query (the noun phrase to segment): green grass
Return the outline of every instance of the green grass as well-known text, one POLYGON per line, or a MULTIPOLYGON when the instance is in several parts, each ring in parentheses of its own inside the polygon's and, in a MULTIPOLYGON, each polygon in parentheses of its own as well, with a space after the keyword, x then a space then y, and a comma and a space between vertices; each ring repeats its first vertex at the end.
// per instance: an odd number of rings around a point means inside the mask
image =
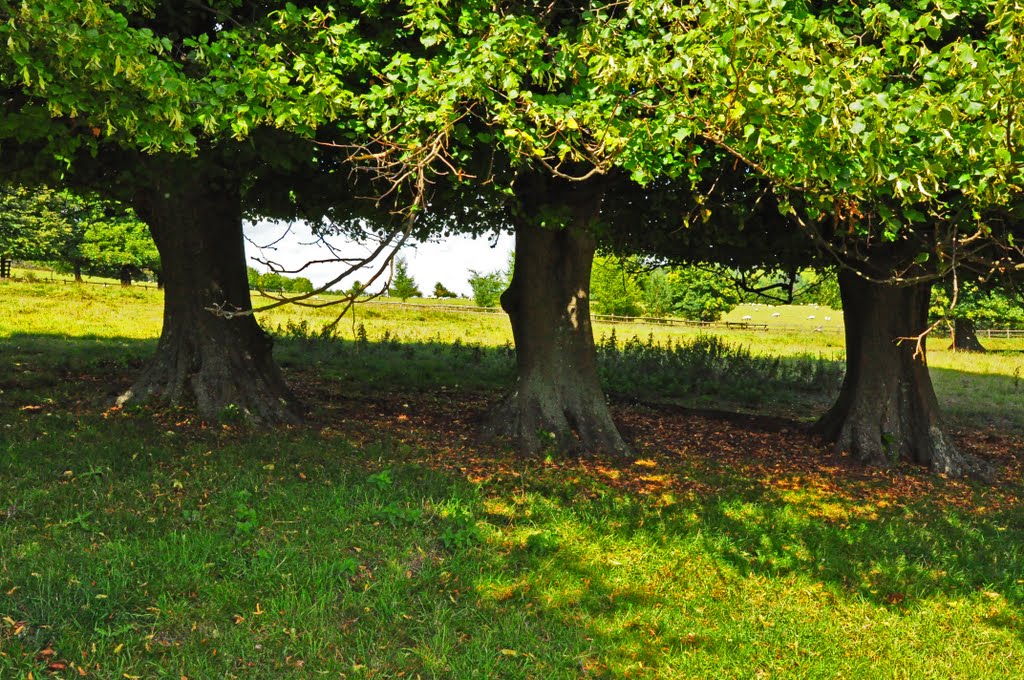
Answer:
MULTIPOLYGON (((979 448, 995 441, 1009 470, 996 487, 982 487, 906 471, 904 475, 870 474, 844 465, 792 426, 617 405, 617 417, 634 433, 644 457, 634 465, 548 460, 521 461, 468 439, 485 402, 512 379, 506 333, 486 324, 508 323, 499 315, 469 317, 367 306, 357 316, 356 335, 324 342, 283 314, 279 355, 292 382, 320 404, 309 426, 270 432, 204 427, 180 412, 104 413, 101 402, 130 379, 155 343, 160 297, 147 291, 0 282, 0 677, 85 677, 616 678, 1016 678, 1024 662, 1024 540, 1019 431, 986 426, 1004 399, 1024 394, 1013 372, 1021 353, 965 357, 940 352, 936 383, 967 390, 978 411, 962 416, 979 448)), ((726 342, 660 328, 637 333, 601 328, 604 378, 625 395, 653 393, 675 403, 697 389, 711 394, 697 405, 728 405, 745 397, 719 386, 742 386, 739 369, 767 395, 806 389, 808 400, 834 381, 822 335, 733 333, 726 342), (673 389, 664 375, 686 376, 673 389)))
MULTIPOLYGON (((351 341, 363 336, 379 347, 377 361, 339 362, 340 349, 286 341, 279 344, 278 357, 284 365, 298 367, 319 359, 332 377, 364 384, 398 384, 407 389, 431 389, 437 383, 484 389, 491 385, 507 386, 512 374, 508 353, 512 334, 506 317, 500 313, 459 312, 407 307, 384 302, 363 304, 337 326, 335 337, 351 341), (455 355, 465 349, 472 361, 461 367, 442 355, 458 340, 455 355)), ((733 381, 676 381, 674 389, 664 389, 671 378, 657 367, 619 364, 621 371, 604 375, 610 391, 650 399, 666 398, 684 405, 761 411, 806 418, 817 416, 835 395, 820 372, 844 358, 843 337, 839 332, 734 330, 714 330, 647 324, 594 324, 599 345, 614 336, 620 347, 635 336, 642 345, 651 341, 666 347, 691 344, 710 332, 732 346, 735 352, 752 355, 764 366, 783 363, 774 372, 808 376, 795 391, 791 382, 763 379, 764 373, 745 380, 733 361, 733 381), (635 380, 644 370, 662 373, 635 380)), ((19 334, 93 338, 95 342, 109 343, 111 338, 150 340, 158 336, 161 320, 161 292, 151 289, 12 282, 0 282, 0 337, 19 334)), ((932 338, 928 358, 941 405, 954 428, 993 425, 1003 428, 1024 430, 1024 338, 984 340, 991 352, 981 355, 948 352, 946 338, 932 338)), ((284 336, 310 336, 336 317, 338 307, 313 310, 286 307, 262 314, 260 323, 284 336)), ((733 316, 780 313, 776 321, 787 326, 798 326, 808 315, 840 317, 838 313, 824 308, 745 305, 733 312, 733 316)), ((146 355, 151 345, 124 350, 135 359, 146 355)))
MULTIPOLYGON (((332 431, 258 434, 189 431, 142 417, 105 419, 48 408, 29 416, 5 408, 0 465, 4 493, 0 529, 0 676, 17 678, 42 671, 41 650, 53 650, 53 661, 73 662, 93 677, 400 677, 693 677, 805 677, 1012 678, 1019 670, 1024 582, 1020 505, 984 510, 937 503, 927 495, 887 502, 849 498, 826 488, 773 486, 729 467, 672 471, 711 483, 708 491, 672 499, 615 489, 584 469, 493 463, 499 474, 475 481, 425 465, 422 451, 388 441, 354 446, 332 431)), ((841 492, 869 494, 873 486, 840 479, 841 492)), ((988 503, 1007 502, 1003 493, 980 492, 988 503)))
MULTIPOLYGON (((278 357, 285 366, 302 366, 311 361, 321 361, 331 376, 364 384, 399 384, 404 388, 429 390, 437 383, 485 388, 490 385, 508 386, 511 375, 508 349, 511 345, 511 330, 504 314, 410 308, 385 302, 361 304, 353 315, 342 320, 333 337, 353 342, 362 337, 379 346, 377 361, 341 362, 336 359, 345 350, 289 340, 279 345, 278 357), (464 367, 441 355, 457 340, 456 355, 467 350, 471 361, 464 367)), ((596 324, 595 334, 600 345, 614 337, 620 347, 635 337, 640 344, 655 343, 664 347, 692 344, 710 333, 724 340, 738 354, 750 355, 763 366, 775 364, 774 374, 805 375, 797 390, 789 380, 766 379, 763 372, 745 380, 739 367, 751 362, 732 362, 732 380, 677 381, 671 390, 671 377, 657 366, 606 361, 605 366, 619 364, 619 372, 604 375, 611 392, 651 399, 667 398, 686 405, 762 411, 812 419, 834 396, 830 381, 822 379, 832 363, 844 360, 843 335, 838 332, 734 330, 713 330, 648 324, 596 324)), ((93 338, 95 342, 109 343, 111 337, 149 341, 158 335, 161 321, 161 292, 151 289, 12 282, 0 282, 0 337, 19 334, 93 338)), ((1024 429, 1024 338, 984 340, 991 352, 981 355, 948 352, 946 338, 932 338, 928 359, 941 405, 954 427, 995 425, 1004 429, 1024 429)), ((313 336, 339 312, 337 307, 314 310, 285 307, 260 315, 261 324, 292 340, 313 336)), ((840 318, 840 314, 824 308, 745 305, 733 312, 733 316, 780 313, 777 322, 795 327, 810 314, 840 318)), ((151 350, 148 344, 125 352, 138 359, 151 350)))

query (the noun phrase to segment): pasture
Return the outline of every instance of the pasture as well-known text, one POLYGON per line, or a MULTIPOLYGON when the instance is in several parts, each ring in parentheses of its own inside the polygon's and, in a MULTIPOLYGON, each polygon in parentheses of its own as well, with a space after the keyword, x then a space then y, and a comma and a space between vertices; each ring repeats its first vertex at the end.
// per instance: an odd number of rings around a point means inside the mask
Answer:
MULTIPOLYGON (((957 444, 1003 464, 999 483, 989 486, 934 477, 913 469, 874 472, 856 467, 809 436, 803 426, 829 404, 842 376, 843 339, 839 332, 705 331, 680 327, 597 324, 602 373, 617 420, 640 454, 633 464, 564 459, 555 452, 532 461, 475 440, 476 425, 511 382, 513 358, 505 315, 367 303, 325 336, 328 311, 276 310, 261 320, 278 335, 277 355, 291 384, 311 409, 307 425, 272 432, 198 422, 186 412, 108 409, 110 398, 129 384, 154 346, 162 320, 158 291, 3 281, 0 285, 0 677, 22 677, 679 678, 786 677, 1015 678, 1024 666, 1024 523, 1020 498, 1024 440, 1024 341, 992 340, 986 355, 949 354, 940 338, 930 343, 929 365, 957 444)), ((795 324, 822 310, 747 308, 731 316, 780 313, 795 324)))

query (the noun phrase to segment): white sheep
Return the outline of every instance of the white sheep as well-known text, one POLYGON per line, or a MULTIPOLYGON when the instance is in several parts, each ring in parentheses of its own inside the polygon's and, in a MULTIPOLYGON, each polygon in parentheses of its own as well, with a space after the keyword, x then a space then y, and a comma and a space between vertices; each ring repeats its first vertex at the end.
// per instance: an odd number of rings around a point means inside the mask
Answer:
POLYGON ((814 315, 810 315, 806 318, 809 320, 817 319, 816 318, 816 316, 814 315))
POLYGON ((772 318, 780 317, 782 315, 778 312, 776 312, 771 315, 772 318))

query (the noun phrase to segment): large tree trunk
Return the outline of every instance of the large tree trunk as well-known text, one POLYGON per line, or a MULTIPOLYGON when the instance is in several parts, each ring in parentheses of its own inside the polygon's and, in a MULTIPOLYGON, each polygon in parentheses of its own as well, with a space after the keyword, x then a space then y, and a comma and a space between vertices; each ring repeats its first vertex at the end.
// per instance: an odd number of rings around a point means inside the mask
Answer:
POLYGON ((840 271, 839 278, 845 324, 847 364, 846 375, 837 401, 815 426, 816 430, 835 443, 838 449, 869 465, 887 467, 905 461, 921 464, 935 472, 957 477, 970 475, 986 477, 991 471, 984 463, 959 451, 941 428, 939 408, 927 368, 922 339, 920 352, 915 357, 916 343, 912 340, 899 342, 898 338, 915 337, 926 328, 931 284, 927 283, 904 286, 876 284, 848 271, 840 271))
POLYGON ((613 423, 597 374, 596 354, 589 311, 589 286, 595 244, 585 225, 578 221, 560 230, 548 230, 537 226, 530 220, 520 220, 517 225, 514 273, 510 286, 501 298, 502 307, 509 315, 515 340, 517 363, 517 381, 514 392, 494 412, 489 430, 491 434, 510 437, 521 455, 533 455, 550 448, 578 454, 608 454, 620 458, 631 454, 613 423))
POLYGON ((138 195, 132 207, 149 226, 161 257, 165 296, 163 327, 156 354, 133 386, 117 400, 119 404, 145 403, 194 406, 202 418, 214 421, 239 419, 262 423, 296 422, 298 408, 271 356, 272 338, 261 329, 252 315, 232 315, 251 308, 246 272, 239 184, 231 175, 211 171, 202 161, 162 161, 152 166, 150 188, 138 195))
POLYGON ((953 339, 949 349, 956 352, 985 352, 986 350, 981 344, 977 336, 974 322, 970 319, 962 318, 957 318, 953 320, 953 331, 952 335, 953 339))

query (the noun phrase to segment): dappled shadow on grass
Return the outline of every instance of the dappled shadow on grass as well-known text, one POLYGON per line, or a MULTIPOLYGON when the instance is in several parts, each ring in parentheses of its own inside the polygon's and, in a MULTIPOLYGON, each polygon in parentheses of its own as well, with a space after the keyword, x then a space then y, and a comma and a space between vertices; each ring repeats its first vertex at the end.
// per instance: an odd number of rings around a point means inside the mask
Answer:
MULTIPOLYGON (((598 342, 599 369, 607 393, 620 400, 677 404, 695 408, 768 413, 811 419, 826 409, 837 393, 843 370, 841 362, 817 356, 770 357, 752 353, 749 347, 734 344, 715 336, 698 336, 670 343, 634 337, 624 340, 609 335, 598 342)), ((360 335, 354 341, 314 332, 299 324, 280 329, 275 354, 297 392, 315 407, 319 396, 332 393, 334 384, 343 384, 346 394, 357 395, 403 391, 432 392, 440 389, 498 393, 513 386, 515 351, 510 345, 497 347, 439 339, 408 343, 387 332, 375 339, 360 335)), ((44 366, 60 379, 104 372, 113 380, 128 383, 154 349, 155 341, 96 337, 72 338, 42 335, 16 334, 9 338, 0 354, 12 364, 29 357, 44 358, 27 364, 44 366)), ((1024 376, 983 374, 932 367, 939 399, 955 427, 989 424, 1005 429, 1024 429, 1024 376)), ((46 380, 46 370, 35 377, 46 380)))
MULTIPOLYGON (((667 344, 635 338, 624 341, 608 336, 598 344, 599 366, 607 392, 618 401, 668 405, 676 404, 706 411, 745 411, 812 419, 834 399, 842 373, 841 364, 823 357, 764 357, 710 335, 667 344)), ((306 326, 294 325, 280 331, 275 352, 294 390, 314 409, 325 400, 362 399, 369 395, 461 392, 487 399, 513 387, 515 349, 441 340, 405 342, 387 332, 378 338, 359 337, 352 341, 312 332, 306 326)), ((118 338, 14 334, 0 346, 0 361, 8 367, 0 377, 0 389, 24 389, 60 383, 94 384, 101 392, 92 403, 107 405, 110 397, 129 385, 155 348, 155 341, 118 338)), ((991 425, 997 430, 1024 429, 1024 377, 982 374, 932 368, 940 398, 950 414, 952 424, 966 433, 991 425)), ((88 407, 85 389, 79 403, 88 407)))
MULTIPOLYGON (((1024 580, 1024 523, 1021 511, 1021 440, 991 433, 962 435, 960 446, 1001 460, 1004 477, 992 487, 935 478, 910 468, 881 473, 856 467, 807 436, 801 425, 785 419, 616 402, 613 414, 635 440, 641 459, 629 463, 544 457, 528 460, 473 442, 474 427, 494 390, 412 389, 421 379, 371 384, 328 376, 324 366, 401 363, 406 346, 349 349, 315 368, 293 364, 289 377, 321 405, 309 426, 271 432, 209 427, 165 414, 103 416, 83 405, 132 372, 144 346, 124 361, 118 344, 83 343, 71 363, 19 338, 17 355, 0 347, 0 360, 24 364, 1 396, 0 483, 0 594, 0 614, 26 626, 2 626, 5 672, 43 671, 39 655, 49 644, 63 660, 89 657, 88 671, 102 678, 172 670, 188 677, 342 675, 466 677, 715 677, 765 672, 860 676, 902 674, 994 640, 1019 652, 1024 580), (918 640, 920 661, 907 667, 909 650, 889 641, 918 640), (848 665, 870 651, 882 672, 848 665)), ((422 352, 475 371, 470 353, 426 345, 422 352)), ((964 663, 979 673, 990 667, 972 651, 964 663)))
MULTIPOLYGON (((1003 467, 1001 482, 992 488, 932 476, 911 466, 891 471, 868 470, 834 454, 790 420, 669 408, 617 405, 614 416, 635 434, 640 460, 622 464, 601 460, 572 461, 551 457, 523 462, 506 452, 473 446, 471 426, 487 404, 439 395, 416 397, 401 394, 348 406, 363 412, 359 432, 339 432, 337 436, 371 439, 385 431, 401 445, 417 447, 419 463, 498 488, 532 487, 566 510, 602 518, 606 533, 626 537, 639 530, 704 537, 708 551, 742 577, 798 575, 829 586, 837 592, 887 606, 908 607, 914 601, 938 597, 964 597, 997 583, 1005 590, 1002 597, 1020 606, 1024 583, 1024 520, 1020 518, 1021 440, 993 435, 967 435, 958 442, 967 450, 997 460, 1003 467)), ((357 414, 346 409, 348 420, 357 414)))
POLYGON ((5 402, 20 402, 20 406, 39 406, 39 402, 47 400, 52 410, 59 398, 65 408, 76 410, 101 410, 109 406, 113 398, 129 385, 132 378, 156 348, 156 341, 130 338, 95 336, 74 337, 28 334, 14 334, 0 342, 0 388, 5 402))
POLYGON ((99 676, 141 675, 154 666, 197 677, 245 674, 349 673, 359 665, 367 675, 425 674, 440 677, 705 677, 749 674, 755 668, 781 674, 811 662, 792 646, 819 656, 811 666, 832 676, 870 649, 878 669, 904 669, 906 649, 878 649, 879 637, 920 639, 931 626, 942 633, 919 652, 919 665, 988 639, 986 626, 1002 638, 1017 636, 1022 612, 1019 486, 988 489, 921 476, 899 477, 853 472, 825 459, 776 421, 761 424, 760 433, 781 439, 777 447, 744 452, 744 431, 722 419, 693 417, 689 433, 704 432, 703 442, 722 451, 716 462, 670 447, 628 466, 598 461, 518 460, 505 452, 468 446, 423 447, 415 423, 385 439, 353 446, 341 430, 258 433, 159 427, 137 418, 50 420, 1 458, 0 482, 16 491, 0 524, 1 612, 26 628, 6 641, 0 669, 42 670, 37 654, 47 648, 72 661, 88 651, 85 668, 99 676), (73 442, 56 460, 54 443, 73 442), (952 615, 964 607, 972 613, 966 622, 952 615))
MULTIPOLYGON (((847 518, 826 519, 779 493, 722 490, 715 495, 658 507, 628 494, 577 490, 562 499, 533 485, 537 505, 553 504, 558 530, 531 550, 528 537, 508 553, 505 569, 513 576, 484 586, 497 615, 506 607, 533 606, 554 625, 582 628, 591 644, 584 657, 592 672, 616 677, 648 667, 672 677, 672 668, 687 667, 693 676, 746 673, 759 668, 785 673, 800 665, 794 644, 818 657, 818 670, 832 676, 856 657, 873 658, 877 668, 930 668, 931 655, 956 655, 961 644, 992 644, 985 627, 996 629, 1001 639, 1021 641, 1022 601, 1019 506, 1009 511, 976 514, 966 509, 932 507, 919 499, 881 512, 867 504, 846 507, 847 518), (896 645, 886 653, 878 648, 879 635, 920 639, 929 628, 941 629, 944 640, 922 656, 896 645), (957 607, 977 608, 970 624, 955 620, 957 607)), ((972 668, 975 656, 963 655, 957 677, 985 677, 984 664, 972 668)))

